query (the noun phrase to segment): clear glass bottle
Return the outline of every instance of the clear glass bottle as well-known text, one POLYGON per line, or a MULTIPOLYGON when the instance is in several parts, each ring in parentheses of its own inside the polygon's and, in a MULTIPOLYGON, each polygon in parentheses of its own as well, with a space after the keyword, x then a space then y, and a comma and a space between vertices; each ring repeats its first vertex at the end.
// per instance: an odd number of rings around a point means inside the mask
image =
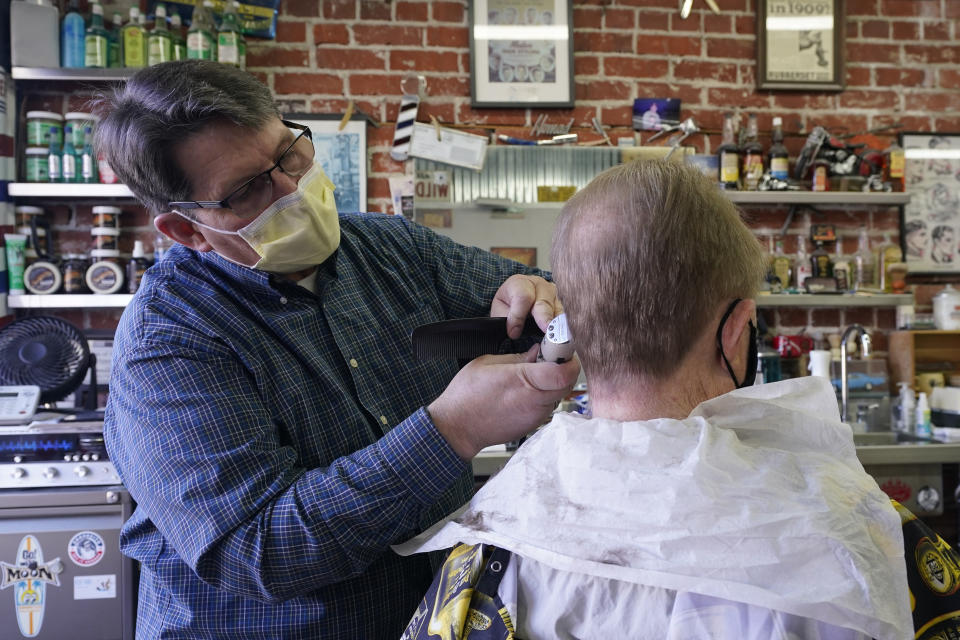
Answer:
POLYGON ((842 254, 842 243, 838 240, 836 246, 837 252, 833 267, 833 275, 837 283, 838 290, 843 291, 847 291, 851 289, 850 271, 850 265, 848 260, 842 254))
POLYGON ((148 37, 148 65, 154 65, 173 60, 173 40, 167 27, 166 12, 166 6, 162 3, 157 3, 155 10, 155 19, 154 26, 148 37))
POLYGON ((819 278, 828 278, 833 277, 833 266, 829 254, 824 248, 823 243, 818 241, 816 244, 815 249, 811 256, 812 277, 819 278))
POLYGON ((890 267, 892 264, 901 263, 903 258, 902 251, 899 245, 891 242, 889 233, 885 233, 883 242, 877 251, 877 280, 878 286, 884 293, 892 293, 892 280, 890 272, 890 267))
POLYGON ((84 145, 81 153, 80 174, 80 181, 84 183, 97 183, 99 179, 97 169, 97 164, 95 152, 93 146, 93 141, 92 128, 88 126, 84 130, 84 145))
POLYGON ((865 225, 861 225, 859 233, 858 244, 858 249, 854 256, 854 290, 858 290, 873 288, 875 284, 874 275, 874 258, 872 253, 869 248, 869 241, 867 229, 865 225))
POLYGON ((77 182, 78 177, 77 164, 77 152, 73 142, 73 125, 67 124, 65 127, 64 143, 62 149, 61 160, 62 182, 67 183, 77 182))
POLYGON ((54 183, 62 182, 61 155, 61 149, 58 136, 52 134, 48 131, 46 135, 48 142, 48 149, 47 158, 49 182, 54 183))
POLYGON ((187 54, 186 41, 183 34, 181 18, 179 12, 174 12, 170 17, 170 31, 173 44, 173 60, 183 60, 187 59, 187 54))
POLYGON ((145 42, 145 34, 139 23, 140 13, 138 6, 132 6, 129 11, 129 22, 121 29, 121 46, 122 66, 129 68, 141 68, 146 66, 146 60, 144 56, 145 42))
POLYGON ((218 32, 217 50, 219 62, 232 65, 242 69, 245 68, 246 45, 240 24, 240 20, 236 2, 229 2, 226 6, 218 32))
POLYGON ((791 264, 790 258, 785 254, 782 240, 776 240, 776 250, 773 259, 773 263, 772 267, 773 273, 780 281, 784 290, 790 286, 791 264))
POLYGON ((109 63, 109 38, 103 22, 103 6, 95 2, 91 7, 91 21, 85 36, 85 68, 107 68, 109 63))
POLYGON ((740 150, 735 141, 735 135, 733 114, 727 113, 724 117, 721 145, 718 150, 718 154, 720 178, 720 186, 724 189, 734 190, 739 189, 740 175, 740 150))
POLYGON ((772 143, 768 153, 770 173, 772 177, 781 180, 787 180, 789 169, 789 158, 787 150, 783 144, 782 117, 773 117, 772 143))
POLYGON ((217 60, 216 39, 214 35, 214 28, 212 12, 213 3, 209 0, 204 0, 202 5, 195 7, 187 37, 187 59, 217 60))
POLYGON ((758 124, 756 114, 751 114, 748 120, 746 132, 746 141, 743 147, 743 184, 745 190, 756 191, 764 171, 763 148, 759 140, 758 124))
POLYGON ((796 275, 796 286, 798 290, 805 291, 805 286, 806 279, 812 275, 812 266, 807 253, 806 246, 806 236, 798 236, 797 242, 796 275))

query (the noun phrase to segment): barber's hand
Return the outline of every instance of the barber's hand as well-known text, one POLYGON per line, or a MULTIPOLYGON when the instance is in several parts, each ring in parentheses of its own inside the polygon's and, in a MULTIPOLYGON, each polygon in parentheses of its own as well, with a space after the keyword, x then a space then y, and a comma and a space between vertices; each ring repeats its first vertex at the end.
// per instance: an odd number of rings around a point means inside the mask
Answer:
POLYGON ((483 356, 468 363, 453 379, 444 391, 427 409, 438 430, 461 458, 469 460, 485 447, 516 440, 547 421, 557 403, 568 394, 576 382, 581 367, 577 358, 562 364, 535 361, 540 346, 535 346, 524 354, 492 355, 483 356))
POLYGON ((507 326, 508 336, 514 340, 521 336, 526 317, 532 314, 540 329, 546 331, 549 322, 564 311, 557 295, 557 286, 540 277, 516 274, 507 279, 498 290, 491 305, 490 317, 507 317, 507 326))

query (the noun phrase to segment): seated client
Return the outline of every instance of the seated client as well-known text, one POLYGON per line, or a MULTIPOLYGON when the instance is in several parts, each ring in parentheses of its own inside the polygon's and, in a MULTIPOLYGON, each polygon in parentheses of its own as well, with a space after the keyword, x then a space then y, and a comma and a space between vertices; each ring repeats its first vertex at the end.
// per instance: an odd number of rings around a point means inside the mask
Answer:
MULTIPOLYGON (((555 231, 551 256, 554 276, 588 384, 592 417, 561 412, 522 446, 505 468, 488 482, 463 509, 398 550, 405 553, 479 544, 505 550, 495 592, 499 622, 520 638, 722 638, 731 640, 913 638, 900 518, 888 498, 858 462, 850 428, 841 423, 833 389, 827 379, 810 377, 756 386, 756 290, 765 269, 761 248, 729 199, 695 169, 679 164, 644 160, 606 170, 565 205, 555 231)), ((444 623, 435 616, 444 601, 482 562, 452 574, 448 564, 408 628, 408 638, 430 626, 435 634, 444 623)), ((490 617, 472 616, 466 624, 477 624, 490 617)), ((450 558, 471 556, 461 547, 450 558)), ((440 636, 459 637, 449 628, 440 636)))

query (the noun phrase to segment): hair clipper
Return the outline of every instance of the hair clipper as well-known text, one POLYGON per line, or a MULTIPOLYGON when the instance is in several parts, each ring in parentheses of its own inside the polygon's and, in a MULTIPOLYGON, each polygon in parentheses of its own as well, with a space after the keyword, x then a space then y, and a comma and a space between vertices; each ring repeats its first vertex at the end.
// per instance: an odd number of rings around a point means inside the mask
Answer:
POLYGON ((574 346, 565 314, 560 314, 550 322, 541 343, 538 360, 559 363, 563 363, 572 359, 574 352, 574 346))

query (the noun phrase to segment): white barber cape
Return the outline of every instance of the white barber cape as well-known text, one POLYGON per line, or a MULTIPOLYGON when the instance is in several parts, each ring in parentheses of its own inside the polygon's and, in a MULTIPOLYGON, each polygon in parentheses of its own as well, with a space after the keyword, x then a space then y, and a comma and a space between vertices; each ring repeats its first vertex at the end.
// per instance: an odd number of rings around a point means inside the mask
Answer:
POLYGON ((880 640, 913 638, 900 518, 888 499, 858 461, 849 427, 841 424, 834 391, 826 379, 807 377, 738 390, 700 404, 688 418, 622 422, 561 413, 530 439, 463 509, 395 550, 403 554, 449 548, 459 542, 493 544, 515 553, 500 590, 520 638, 720 638, 732 640, 875 638, 880 640))

